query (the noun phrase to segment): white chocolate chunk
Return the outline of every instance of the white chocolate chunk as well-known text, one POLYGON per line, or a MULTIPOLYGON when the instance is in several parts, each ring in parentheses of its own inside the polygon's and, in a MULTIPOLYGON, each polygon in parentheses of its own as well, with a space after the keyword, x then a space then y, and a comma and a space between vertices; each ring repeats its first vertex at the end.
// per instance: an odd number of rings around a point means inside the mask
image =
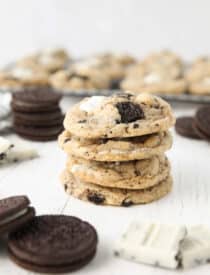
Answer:
POLYGON ((149 223, 136 223, 131 224, 127 231, 122 237, 116 245, 115 252, 116 255, 126 259, 142 263, 174 269, 178 267, 179 262, 177 257, 179 253, 180 244, 183 240, 186 235, 186 227, 178 225, 165 225, 149 223))
MULTIPOLYGON (((0 138, 0 156, 1 154, 3 159, 3 154, 6 154, 7 152, 13 145, 10 141, 5 138, 1 137, 0 138)), ((0 158, 1 160, 1 156, 0 158)))
POLYGON ((72 173, 83 170, 88 168, 88 166, 86 165, 82 165, 84 164, 80 165, 82 164, 74 164, 73 166, 72 164, 71 171, 72 173))
POLYGON ((96 108, 100 106, 102 102, 105 98, 104 96, 93 96, 89 98, 86 101, 81 104, 80 105, 80 110, 84 111, 89 112, 96 108))
POLYGON ((195 226, 188 229, 188 233, 181 245, 181 250, 180 254, 181 262, 183 268, 189 268, 206 263, 210 260, 210 229, 205 226, 201 225, 197 226, 195 226))
POLYGON ((28 145, 26 145, 23 143, 15 143, 13 147, 9 148, 2 158, 0 160, 0 164, 4 164, 13 162, 17 162, 26 160, 36 158, 34 157, 38 157, 38 153, 35 149, 28 145))

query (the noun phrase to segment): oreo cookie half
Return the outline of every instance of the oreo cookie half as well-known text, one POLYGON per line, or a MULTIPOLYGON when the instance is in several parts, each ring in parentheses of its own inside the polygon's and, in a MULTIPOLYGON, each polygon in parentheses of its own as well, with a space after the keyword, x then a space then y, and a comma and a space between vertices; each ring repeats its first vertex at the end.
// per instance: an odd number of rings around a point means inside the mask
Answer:
POLYGON ((25 196, 13 196, 15 197, 11 197, 0 200, 0 235, 1 235, 15 231, 33 219, 35 215, 35 211, 33 207, 29 207, 30 203, 29 199, 25 196))

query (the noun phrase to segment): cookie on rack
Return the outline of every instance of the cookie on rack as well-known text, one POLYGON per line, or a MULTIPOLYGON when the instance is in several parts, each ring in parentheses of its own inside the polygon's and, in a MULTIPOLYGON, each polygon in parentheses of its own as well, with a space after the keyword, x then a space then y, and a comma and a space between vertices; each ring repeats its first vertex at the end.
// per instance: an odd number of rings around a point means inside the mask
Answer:
POLYGON ((130 206, 136 204, 143 204, 152 202, 157 200, 167 195, 171 191, 172 187, 172 180, 171 176, 170 176, 156 185, 145 189, 137 190, 122 189, 116 188, 111 188, 99 186, 88 182, 81 181, 77 178, 67 171, 64 171, 61 176, 61 180, 63 185, 66 192, 74 197, 82 200, 91 202, 97 204, 103 205, 124 206, 130 206))
POLYGON ((147 94, 142 94, 135 96, 127 93, 122 93, 108 97, 98 96, 94 96, 83 100, 77 104, 69 111, 68 111, 64 121, 64 126, 67 131, 77 136, 85 138, 102 138, 123 137, 140 136, 167 130, 170 127, 174 125, 175 121, 170 105, 161 99, 157 97, 147 94))
POLYGON ((193 94, 202 95, 209 95, 210 93, 210 63, 208 60, 202 61, 196 63, 190 68, 186 74, 186 79, 188 82, 188 87, 189 93, 193 94))
POLYGON ((49 86, 48 75, 46 71, 36 67, 17 66, 15 66, 10 69, 6 70, 2 70, 0 73, 0 88, 6 90, 17 90, 22 88, 23 87, 34 87, 34 86, 38 87, 49 86))
POLYGON ((79 71, 77 70, 71 69, 69 70, 62 70, 52 75, 51 79, 50 77, 50 82, 53 88, 57 90, 61 90, 65 92, 72 91, 70 92, 85 91, 91 91, 95 92, 95 90, 105 89, 109 88, 109 80, 106 76, 95 70, 86 70, 86 72, 79 71))
POLYGON ((104 162, 90 161, 73 156, 69 156, 67 162, 66 169, 76 177, 80 180, 102 186, 103 187, 110 187, 124 189, 134 189, 136 190, 145 189, 156 185, 160 182, 168 177, 170 172, 170 165, 168 160, 163 154, 158 156, 154 156, 149 159, 120 162, 104 162))
POLYGON ((68 154, 75 155, 75 156, 89 160, 104 161, 126 161, 130 160, 150 158, 152 156, 161 154, 166 151, 170 149, 172 145, 172 138, 171 134, 167 131, 136 137, 121 138, 103 139, 90 139, 80 138, 71 135, 71 133, 65 130, 59 137, 59 144, 62 149, 68 154))
POLYGON ((33 67, 35 66, 39 68, 46 71, 50 74, 55 72, 64 68, 67 63, 69 62, 70 58, 66 50, 61 48, 57 48, 53 49, 46 49, 25 57, 20 60, 17 62, 20 66, 33 67))
POLYGON ((142 93, 163 94, 180 94, 184 93, 187 89, 187 85, 186 81, 182 78, 178 79, 172 79, 168 72, 159 71, 156 72, 151 72, 143 74, 138 76, 134 76, 130 75, 124 79, 121 83, 121 86, 122 90, 128 90, 133 93, 136 94, 142 93))

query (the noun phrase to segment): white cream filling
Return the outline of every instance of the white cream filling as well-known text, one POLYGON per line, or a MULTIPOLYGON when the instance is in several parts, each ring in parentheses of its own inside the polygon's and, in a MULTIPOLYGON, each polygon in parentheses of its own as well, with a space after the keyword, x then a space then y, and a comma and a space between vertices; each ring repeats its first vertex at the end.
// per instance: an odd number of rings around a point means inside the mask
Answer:
POLYGON ((105 98, 104 96, 93 96, 91 97, 84 102, 80 104, 80 110, 84 111, 89 112, 98 107, 99 107, 105 98))
POLYGON ((5 224, 9 223, 14 220, 15 220, 20 217, 26 214, 28 210, 28 208, 27 208, 23 210, 22 210, 15 214, 10 216, 11 217, 6 218, 1 221, 0 222, 0 226, 4 225, 5 224))

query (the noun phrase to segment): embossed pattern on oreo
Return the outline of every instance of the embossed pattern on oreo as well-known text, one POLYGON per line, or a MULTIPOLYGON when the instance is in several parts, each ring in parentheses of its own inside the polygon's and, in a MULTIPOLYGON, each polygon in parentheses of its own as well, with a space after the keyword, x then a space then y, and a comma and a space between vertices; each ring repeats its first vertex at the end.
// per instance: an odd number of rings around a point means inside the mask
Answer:
POLYGON ((89 257, 96 248, 97 242, 97 234, 94 228, 89 224, 75 217, 60 215, 46 215, 36 217, 28 224, 18 231, 10 235, 9 242, 9 249, 17 258, 35 265, 56 267, 57 265, 70 264, 89 257))

